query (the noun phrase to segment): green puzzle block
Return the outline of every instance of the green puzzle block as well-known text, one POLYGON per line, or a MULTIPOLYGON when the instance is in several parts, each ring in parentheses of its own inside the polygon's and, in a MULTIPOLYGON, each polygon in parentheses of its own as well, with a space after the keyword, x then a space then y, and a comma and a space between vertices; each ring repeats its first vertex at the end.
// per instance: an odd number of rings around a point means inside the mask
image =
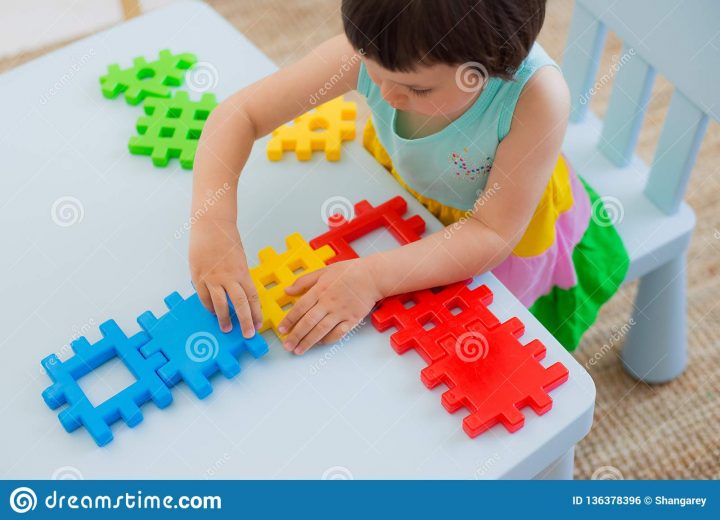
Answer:
POLYGON ((131 137, 129 144, 130 153, 138 155, 150 155, 155 166, 166 167, 173 156, 179 158, 182 168, 192 169, 198 142, 205 123, 210 113, 217 105, 215 94, 205 93, 199 101, 191 101, 186 91, 177 91, 172 98, 149 98, 145 100, 144 109, 146 115, 139 118, 136 125, 139 135, 131 137))
POLYGON ((99 78, 103 95, 111 100, 124 91, 126 101, 134 106, 149 97, 169 97, 171 92, 170 87, 177 87, 182 84, 186 71, 195 64, 197 60, 196 56, 190 53, 184 53, 173 55, 169 49, 159 51, 159 58, 155 61, 148 62, 142 57, 134 58, 134 66, 122 70, 118 64, 109 65, 107 74, 99 78))

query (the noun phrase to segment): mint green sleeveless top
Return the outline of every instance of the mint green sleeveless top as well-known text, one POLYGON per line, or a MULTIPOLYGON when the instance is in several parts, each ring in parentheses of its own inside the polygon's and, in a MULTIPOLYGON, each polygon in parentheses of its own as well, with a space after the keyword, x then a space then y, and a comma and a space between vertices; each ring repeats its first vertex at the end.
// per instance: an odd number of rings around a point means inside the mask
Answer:
POLYGON ((390 157, 397 172, 410 188, 444 205, 463 210, 470 210, 485 187, 498 145, 509 132, 515 106, 523 88, 531 76, 540 68, 547 65, 558 67, 537 42, 516 73, 513 80, 505 80, 495 77, 489 79, 475 103, 455 121, 435 134, 414 139, 402 138, 397 131, 397 111, 384 100, 378 86, 371 80, 363 62, 359 71, 357 90, 365 96, 372 112, 372 119, 378 138, 390 157))

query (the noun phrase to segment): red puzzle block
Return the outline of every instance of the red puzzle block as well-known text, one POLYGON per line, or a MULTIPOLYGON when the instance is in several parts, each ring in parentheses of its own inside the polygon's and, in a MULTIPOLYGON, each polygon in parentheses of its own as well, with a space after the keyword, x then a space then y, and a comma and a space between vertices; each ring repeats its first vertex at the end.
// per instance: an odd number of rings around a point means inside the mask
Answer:
POLYGON ((449 388, 442 396, 442 404, 451 414, 464 406, 471 412, 463 421, 463 429, 472 438, 501 422, 509 432, 515 432, 524 425, 524 417, 519 409, 528 406, 541 416, 552 408, 552 400, 547 393, 568 379, 568 369, 558 362, 547 368, 539 363, 545 356, 547 348, 537 339, 524 346, 517 340, 524 332, 524 324, 515 317, 501 324, 486 306, 492 301, 492 292, 484 285, 471 291, 462 283, 449 286, 435 293, 426 290, 385 299, 372 317, 373 324, 381 331, 395 325, 399 330, 391 336, 391 345, 400 354, 414 347, 428 364, 421 374, 421 380, 430 389, 442 383, 449 388), (407 310, 404 303, 411 300, 418 302, 407 310), (429 330, 425 328, 431 320, 435 326, 429 330), (463 309, 458 313, 452 313, 453 307, 463 309))
POLYGON ((351 246, 351 242, 381 227, 386 227, 399 243, 403 245, 420 239, 421 235, 425 229, 425 223, 421 216, 414 215, 407 219, 402 218, 407 210, 407 203, 401 196, 397 196, 374 208, 367 200, 362 200, 354 205, 355 216, 349 221, 339 214, 332 215, 328 220, 329 231, 312 239, 309 243, 315 250, 325 245, 330 245, 337 255, 328 261, 327 264, 359 257, 351 246))
POLYGON ((456 317, 461 315, 480 321, 485 328, 492 329, 501 323, 486 306, 492 302, 493 294, 487 286, 483 285, 471 290, 467 286, 468 280, 437 289, 428 289, 399 295, 384 299, 371 317, 373 325, 381 332, 391 327, 398 329, 390 338, 392 347, 400 355, 410 349, 415 349, 427 363, 446 355, 440 344, 441 337, 447 335, 447 326, 456 321, 456 317))

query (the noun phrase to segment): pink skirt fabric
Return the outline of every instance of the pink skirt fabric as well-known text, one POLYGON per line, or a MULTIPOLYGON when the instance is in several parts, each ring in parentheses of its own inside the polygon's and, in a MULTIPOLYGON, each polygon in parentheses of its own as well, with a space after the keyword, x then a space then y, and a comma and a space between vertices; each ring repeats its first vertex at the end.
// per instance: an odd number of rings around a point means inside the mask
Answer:
POLYGON ((575 246, 579 243, 588 227, 591 214, 590 198, 571 167, 569 173, 573 202, 573 206, 558 217, 555 224, 556 240, 549 248, 540 255, 529 257, 511 255, 491 272, 526 306, 530 307, 539 297, 549 293, 554 285, 567 290, 577 284, 577 278, 572 256, 575 246))

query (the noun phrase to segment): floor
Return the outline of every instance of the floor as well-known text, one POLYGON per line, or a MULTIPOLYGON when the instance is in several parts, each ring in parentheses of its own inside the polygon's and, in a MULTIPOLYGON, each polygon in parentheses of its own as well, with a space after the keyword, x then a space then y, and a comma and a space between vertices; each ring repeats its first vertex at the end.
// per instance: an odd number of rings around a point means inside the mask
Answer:
MULTIPOLYGON (((688 265, 689 302, 689 367, 679 380, 663 385, 649 386, 631 379, 622 369, 618 357, 623 341, 614 342, 630 317, 636 284, 625 286, 603 309, 597 322, 587 334, 575 356, 594 378, 598 391, 594 427, 576 450, 576 478, 676 479, 683 478, 720 478, 720 346, 720 261, 720 125, 712 122, 704 140, 688 191, 687 200, 697 213, 698 224, 690 247, 688 265)), ((293 61, 327 38, 341 31, 338 0, 209 0, 211 4, 279 65, 293 61)), ((651 161, 673 88, 660 78, 656 83, 639 143, 639 153, 647 161, 651 161)), ((574 0, 549 0, 546 21, 539 41, 555 59, 560 62, 574 0)), ((67 41, 0 60, 0 73, 62 45, 67 41)), ((612 64, 621 52, 619 42, 611 34, 599 72, 612 74, 612 64)), ((602 115, 612 87, 609 83, 594 98, 591 107, 602 115)))

